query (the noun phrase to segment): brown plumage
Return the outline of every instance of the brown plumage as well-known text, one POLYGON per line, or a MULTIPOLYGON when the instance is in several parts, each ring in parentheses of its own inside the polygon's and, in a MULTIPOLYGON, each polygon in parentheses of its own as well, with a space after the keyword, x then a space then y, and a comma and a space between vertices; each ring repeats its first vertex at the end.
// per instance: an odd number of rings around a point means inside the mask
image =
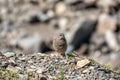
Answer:
POLYGON ((63 56, 65 56, 65 52, 67 48, 67 43, 65 37, 63 33, 61 33, 57 36, 56 37, 53 41, 53 46, 54 50, 63 56))

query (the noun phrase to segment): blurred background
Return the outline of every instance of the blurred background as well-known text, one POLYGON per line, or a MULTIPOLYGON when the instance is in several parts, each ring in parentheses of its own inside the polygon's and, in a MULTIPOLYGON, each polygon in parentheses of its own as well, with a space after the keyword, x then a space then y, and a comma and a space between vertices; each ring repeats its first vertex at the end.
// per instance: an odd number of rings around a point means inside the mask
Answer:
POLYGON ((102 64, 106 65, 110 65, 114 70, 120 69, 120 0, 0 0, 0 50, 1 52, 12 51, 18 53, 30 54, 38 52, 45 53, 49 53, 53 52, 52 43, 53 38, 59 33, 64 33, 67 40, 68 46, 66 53, 70 53, 74 51, 78 52, 79 55, 83 55, 95 60, 102 64))

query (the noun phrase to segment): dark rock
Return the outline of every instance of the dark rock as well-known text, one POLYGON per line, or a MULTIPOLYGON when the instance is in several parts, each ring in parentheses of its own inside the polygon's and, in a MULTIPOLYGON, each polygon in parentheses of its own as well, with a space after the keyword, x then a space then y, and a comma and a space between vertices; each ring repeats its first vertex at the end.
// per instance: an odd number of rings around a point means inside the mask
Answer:
POLYGON ((39 17, 35 15, 36 16, 32 16, 29 21, 29 23, 33 24, 37 23, 41 22, 40 21, 39 17))
POLYGON ((41 77, 40 80, 47 80, 45 77, 41 77))
POLYGON ((79 27, 75 33, 74 34, 73 40, 71 42, 72 45, 75 46, 75 49, 79 48, 81 44, 86 43, 88 43, 90 38, 90 37, 94 31, 95 29, 96 22, 92 21, 87 21, 83 22, 80 26, 79 24, 79 27))
POLYGON ((0 16, 0 25, 2 22, 2 18, 0 16))

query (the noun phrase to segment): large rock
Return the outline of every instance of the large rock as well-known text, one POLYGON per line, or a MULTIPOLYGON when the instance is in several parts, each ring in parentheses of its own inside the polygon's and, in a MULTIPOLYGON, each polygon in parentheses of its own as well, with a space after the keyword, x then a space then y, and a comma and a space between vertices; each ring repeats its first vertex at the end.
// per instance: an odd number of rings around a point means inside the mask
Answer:
POLYGON ((87 59, 82 59, 84 60, 77 61, 76 69, 77 69, 81 68, 90 63, 91 62, 87 59))
POLYGON ((120 47, 117 40, 116 35, 111 31, 107 31, 105 35, 105 38, 108 45, 111 49, 116 51, 117 50, 118 51, 120 47))
POLYGON ((115 17, 112 17, 106 14, 101 14, 99 17, 98 21, 97 32, 101 34, 105 34, 105 33, 107 30, 114 31, 116 30, 116 21, 117 21, 115 17))
POLYGON ((34 36, 33 37, 29 37, 23 38, 22 39, 18 41, 18 47, 19 47, 25 50, 29 50, 32 49, 34 51, 38 51, 43 49, 44 45, 41 45, 44 43, 41 37, 37 36, 38 37, 34 36), (41 48, 41 49, 40 50, 40 48, 41 48))
POLYGON ((58 24, 62 32, 63 31, 67 30, 68 19, 63 17, 64 18, 60 18, 58 24))
POLYGON ((61 2, 59 3, 57 3, 55 7, 55 11, 56 15, 60 16, 64 14, 66 12, 67 8, 65 4, 61 2))
POLYGON ((98 0, 97 3, 98 6, 104 8, 102 9, 106 12, 109 12, 109 8, 115 6, 117 1, 113 0, 98 0))
POLYGON ((93 20, 89 19, 91 20, 87 19, 81 19, 77 21, 73 26, 72 28, 71 26, 71 30, 65 34, 66 36, 66 40, 67 38, 68 44, 71 46, 68 46, 68 48, 66 52, 66 53, 70 53, 74 50, 79 48, 81 44, 86 43, 84 42, 88 42, 89 39, 95 28, 96 22, 96 20, 93 20))
POLYGON ((11 57, 15 56, 15 53, 13 52, 7 52, 3 54, 7 57, 11 57))

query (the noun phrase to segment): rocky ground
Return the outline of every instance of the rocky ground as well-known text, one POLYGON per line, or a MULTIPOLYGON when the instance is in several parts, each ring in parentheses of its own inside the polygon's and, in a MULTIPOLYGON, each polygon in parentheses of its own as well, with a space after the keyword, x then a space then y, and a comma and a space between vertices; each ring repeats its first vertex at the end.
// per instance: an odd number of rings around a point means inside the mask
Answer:
POLYGON ((46 54, 37 53, 29 55, 19 54, 19 55, 12 52, 8 52, 3 55, 1 53, 0 60, 0 79, 3 80, 38 80, 120 80, 120 75, 119 75, 111 70, 110 71, 110 67, 106 65, 107 66, 102 66, 96 62, 92 60, 90 60, 86 58, 81 56, 77 56, 76 54, 69 55, 65 57, 63 57, 60 55, 56 53, 46 54))
MULTIPOLYGON (((120 0, 67 0, 0 0, 0 51, 4 54, 8 52, 13 52, 17 55, 14 55, 13 60, 15 60, 14 58, 20 57, 16 56, 19 54, 26 55, 25 57, 27 57, 25 60, 29 59, 28 55, 31 55, 37 53, 43 53, 42 55, 52 53, 54 53, 52 45, 52 41, 55 35, 59 33, 64 33, 68 44, 68 48, 66 52, 66 54, 73 53, 71 52, 75 51, 80 55, 85 56, 91 59, 93 59, 103 65, 108 65, 114 70, 119 70, 120 68, 120 60, 119 62, 120 54, 120 0)), ((99 72, 102 77, 107 76, 100 73, 104 74, 104 70, 103 72, 99 71, 97 66, 93 66, 93 73, 98 71, 99 72)), ((89 73, 82 76, 90 76, 89 74, 94 75, 99 75, 99 73, 97 74, 93 74, 89 73)), ((19 63, 23 66, 25 66, 22 61, 21 59, 19 63)), ((16 59, 16 64, 18 64, 20 59, 16 59)), ((69 59, 63 59, 63 62, 66 61, 69 59)), ((25 77, 22 72, 21 77, 25 77)), ((4 62, 4 60, 1 60, 2 65, 4 62)), ((60 73, 63 77, 64 72, 60 73)), ((48 74, 47 73, 43 75, 45 76, 48 74)), ((18 68, 21 68, 19 64, 18 68)), ((27 71, 26 67, 24 71, 27 71)), ((10 71, 10 75, 13 74, 10 71)), ((76 72, 74 73, 70 73, 74 75, 76 72)), ((68 79, 72 79, 74 77, 72 77, 68 79)), ((111 72, 112 73, 108 73, 108 75, 113 73, 111 72)), ((31 73, 25 73, 28 74, 33 74, 31 73)), ((79 73, 77 74, 83 74, 81 73, 77 72, 79 73)), ((45 78, 49 78, 50 77, 45 77, 45 78)), ((69 64, 69 62, 65 64, 69 64)), ((52 56, 50 59, 53 58, 52 56)), ((49 75, 51 75, 50 72, 49 75)), ((11 66, 14 67, 16 66, 11 66)), ((6 67, 5 70, 6 72, 6 67)))

